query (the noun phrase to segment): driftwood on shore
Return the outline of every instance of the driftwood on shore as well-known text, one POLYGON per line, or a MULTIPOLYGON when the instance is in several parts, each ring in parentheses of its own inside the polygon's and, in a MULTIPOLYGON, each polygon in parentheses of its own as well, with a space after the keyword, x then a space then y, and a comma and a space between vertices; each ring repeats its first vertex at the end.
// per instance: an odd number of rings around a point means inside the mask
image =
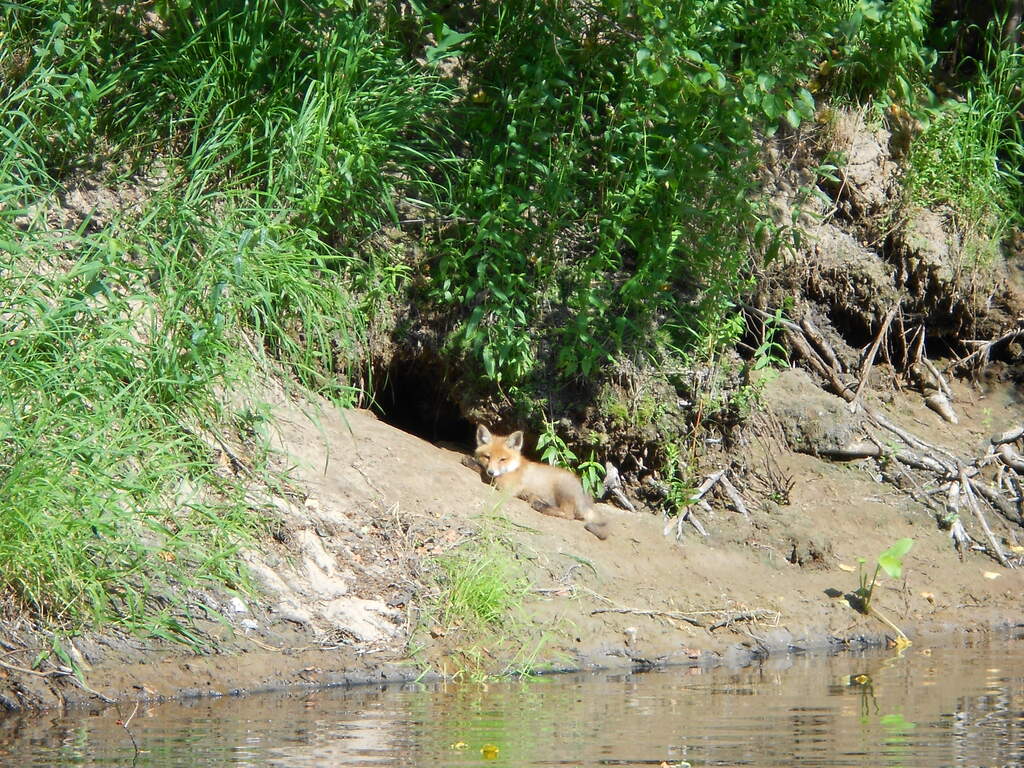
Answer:
MULTIPOLYGON (((749 522, 750 518, 749 511, 740 493, 728 477, 728 469, 722 469, 711 473, 705 479, 688 497, 688 504, 672 518, 666 514, 664 532, 666 536, 673 532, 678 541, 684 538, 685 523, 689 523, 702 536, 706 537, 710 535, 706 528, 694 513, 694 506, 710 514, 714 512, 704 497, 714 488, 720 488, 728 503, 749 522)), ((669 498, 670 490, 659 481, 649 478, 646 483, 662 497, 669 498)))
MULTIPOLYGON (((897 314, 897 307, 889 311, 863 357, 858 371, 847 371, 825 337, 807 317, 795 323, 763 309, 747 306, 746 311, 779 327, 789 350, 824 382, 824 388, 848 402, 850 412, 862 416, 868 431, 868 439, 829 453, 832 459, 873 458, 886 465, 895 465, 910 477, 911 495, 934 510, 948 528, 954 545, 961 554, 970 547, 982 549, 1006 568, 1015 567, 1014 559, 1008 556, 989 521, 988 512, 995 512, 1003 525, 1024 526, 1024 453, 1017 450, 1024 438, 1024 424, 993 436, 984 455, 968 456, 931 443, 892 422, 878 410, 864 403, 862 396, 878 351, 897 314), (977 544, 969 534, 960 511, 967 510, 980 529, 984 544, 977 544)), ((906 370, 929 407, 947 421, 957 424, 958 418, 952 406, 953 392, 942 371, 924 355, 924 330, 919 328, 909 343, 903 341, 908 352, 906 370)), ((1024 329, 1016 329, 993 341, 979 344, 974 352, 946 366, 943 372, 986 360, 991 347, 1024 334, 1024 329)))

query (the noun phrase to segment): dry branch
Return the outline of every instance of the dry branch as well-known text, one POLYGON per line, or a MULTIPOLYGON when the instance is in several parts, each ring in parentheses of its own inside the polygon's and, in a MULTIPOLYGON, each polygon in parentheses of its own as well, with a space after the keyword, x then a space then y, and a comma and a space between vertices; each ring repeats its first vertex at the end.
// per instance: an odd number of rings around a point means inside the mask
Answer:
POLYGON ((777 623, 781 615, 776 611, 772 611, 765 609, 757 609, 752 611, 745 611, 734 614, 721 621, 717 622, 707 629, 712 632, 717 629, 730 626, 735 622, 744 621, 755 621, 764 618, 770 618, 777 623))
POLYGON ((859 399, 862 391, 868 379, 876 357, 878 348, 888 331, 890 325, 892 321, 899 309, 898 302, 886 315, 880 328, 869 350, 865 356, 862 364, 857 387, 850 402, 852 411, 859 399))
POLYGON ((825 341, 824 337, 807 316, 800 319, 800 326, 804 334, 810 341, 816 350, 824 359, 832 369, 838 372, 843 372, 843 367, 835 355, 829 344, 825 341))
POLYGON ((737 511, 740 512, 749 521, 750 515, 739 493, 729 479, 724 474, 720 481, 723 490, 737 511))
POLYGON ((622 489, 622 485, 621 476, 617 468, 610 462, 605 462, 605 468, 606 474, 603 482, 605 489, 615 500, 620 506, 631 512, 636 512, 636 508, 625 495, 622 489))
POLYGON ((977 345, 977 349, 973 352, 966 356, 953 361, 946 366, 944 370, 946 372, 963 366, 977 357, 984 364, 987 360, 992 348, 1002 343, 1019 337, 1024 335, 1024 327, 1019 327, 1004 334, 996 339, 987 341, 975 340, 966 341, 965 343, 977 345))
POLYGON ((967 476, 965 471, 961 470, 960 477, 960 483, 967 501, 968 505, 978 519, 987 538, 992 551, 1003 566, 1008 568, 1012 567, 995 538, 981 509, 974 494, 972 482, 967 476))
POLYGON ((679 612, 623 608, 606 608, 592 610, 591 615, 607 613, 638 615, 643 616, 661 618, 665 618, 687 622, 694 626, 703 628, 705 625, 696 619, 679 612))
MULTIPOLYGON (((989 541, 988 551, 1005 567, 1012 567, 996 540, 978 500, 979 496, 1006 519, 1017 524, 1024 524, 1024 485, 1016 473, 1024 474, 1024 457, 1008 444, 1024 438, 1024 426, 993 436, 990 441, 995 448, 988 459, 965 460, 940 447, 929 443, 893 423, 877 410, 860 402, 860 396, 881 343, 898 311, 898 306, 888 313, 877 336, 865 356, 856 388, 838 371, 837 357, 822 335, 806 318, 798 324, 778 318, 763 310, 747 305, 746 310, 777 321, 792 350, 805 360, 808 367, 824 379, 827 389, 850 403, 852 413, 862 413, 869 423, 892 434, 907 447, 900 449, 887 448, 873 436, 868 436, 871 443, 857 443, 830 454, 834 459, 886 456, 906 467, 932 473, 947 491, 947 509, 952 515, 951 536, 960 554, 973 543, 958 514, 961 493, 989 541), (995 460, 1001 462, 1000 471, 1008 476, 1005 484, 1001 474, 999 487, 993 488, 980 479, 980 467, 995 460), (999 489, 1005 485, 1015 489, 1012 503, 999 489)), ((952 392, 943 375, 924 355, 924 331, 920 328, 914 341, 913 366, 921 387, 932 391, 925 402, 948 421, 956 423, 956 415, 949 402, 952 392)), ((949 366, 946 370, 986 352, 994 345, 1024 334, 1024 327, 1020 327, 949 366)))
POLYGON ((927 369, 934 379, 939 390, 951 400, 954 398, 953 392, 945 378, 932 362, 926 357, 922 357, 921 362, 927 369))
POLYGON ((1007 443, 1003 443, 996 449, 996 454, 1005 465, 1016 472, 1020 473, 1024 473, 1024 458, 1019 454, 1007 443))
POLYGON ((997 446, 1006 443, 1014 442, 1024 436, 1024 426, 1019 426, 1012 429, 993 436, 989 439, 993 446, 997 446))

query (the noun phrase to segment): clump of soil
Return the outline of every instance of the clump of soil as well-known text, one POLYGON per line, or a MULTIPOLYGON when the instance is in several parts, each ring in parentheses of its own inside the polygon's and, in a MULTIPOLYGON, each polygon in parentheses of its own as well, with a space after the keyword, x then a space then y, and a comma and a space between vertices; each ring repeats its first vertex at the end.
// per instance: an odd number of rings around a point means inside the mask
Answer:
POLYGON ((962 338, 992 338, 1014 324, 1024 308, 1024 299, 1000 254, 1000 244, 988 242, 985 233, 963 229, 952 210, 927 210, 904 199, 901 191, 898 143, 885 127, 867 124, 863 111, 829 110, 816 137, 803 136, 777 140, 767 151, 765 175, 770 207, 779 226, 789 226, 795 219, 801 231, 801 245, 764 268, 754 302, 762 308, 792 306, 791 315, 815 314, 821 326, 857 347, 865 345, 882 325, 888 312, 899 306, 904 326, 925 326, 930 340, 943 342, 945 350, 958 349, 962 338))

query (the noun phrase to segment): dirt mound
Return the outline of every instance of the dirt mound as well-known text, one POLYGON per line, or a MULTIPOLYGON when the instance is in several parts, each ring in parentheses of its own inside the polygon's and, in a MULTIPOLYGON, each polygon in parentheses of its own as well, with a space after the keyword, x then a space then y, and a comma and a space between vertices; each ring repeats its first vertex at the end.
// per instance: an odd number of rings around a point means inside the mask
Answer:
POLYGON ((817 135, 779 139, 766 153, 765 184, 773 217, 781 227, 799 226, 799 245, 764 268, 755 302, 762 307, 796 306, 792 314, 814 313, 825 327, 855 346, 862 346, 879 330, 888 312, 898 307, 907 325, 926 325, 930 337, 945 344, 944 349, 959 349, 959 338, 992 338, 1014 325, 1024 309, 1024 299, 1002 254, 1003 244, 989 241, 983 233, 964 227, 951 210, 928 210, 904 200, 900 185, 899 142, 884 127, 868 124, 862 111, 830 110, 822 115, 817 135))

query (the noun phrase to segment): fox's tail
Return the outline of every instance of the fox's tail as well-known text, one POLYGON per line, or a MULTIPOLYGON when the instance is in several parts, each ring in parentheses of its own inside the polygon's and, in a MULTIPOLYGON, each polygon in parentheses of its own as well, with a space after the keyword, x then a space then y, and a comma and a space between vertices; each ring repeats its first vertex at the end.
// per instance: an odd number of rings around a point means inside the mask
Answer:
POLYGON ((608 528, 607 521, 596 513, 592 508, 588 507, 584 515, 584 528, 601 540, 605 540, 608 536, 608 528))

